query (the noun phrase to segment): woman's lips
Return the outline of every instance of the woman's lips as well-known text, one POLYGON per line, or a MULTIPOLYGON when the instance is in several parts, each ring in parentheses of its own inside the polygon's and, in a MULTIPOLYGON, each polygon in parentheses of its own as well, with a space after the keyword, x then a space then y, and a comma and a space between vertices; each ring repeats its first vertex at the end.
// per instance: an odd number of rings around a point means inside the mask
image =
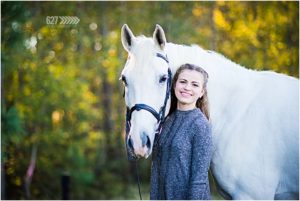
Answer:
POLYGON ((189 97, 193 95, 187 92, 180 92, 180 94, 184 97, 189 97))

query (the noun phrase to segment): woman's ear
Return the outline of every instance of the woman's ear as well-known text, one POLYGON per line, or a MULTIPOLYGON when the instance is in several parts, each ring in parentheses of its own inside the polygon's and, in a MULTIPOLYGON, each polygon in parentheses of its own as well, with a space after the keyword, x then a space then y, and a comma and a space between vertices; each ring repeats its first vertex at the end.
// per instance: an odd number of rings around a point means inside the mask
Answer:
POLYGON ((206 89, 202 88, 199 99, 201 99, 203 96, 205 92, 205 90, 206 89))

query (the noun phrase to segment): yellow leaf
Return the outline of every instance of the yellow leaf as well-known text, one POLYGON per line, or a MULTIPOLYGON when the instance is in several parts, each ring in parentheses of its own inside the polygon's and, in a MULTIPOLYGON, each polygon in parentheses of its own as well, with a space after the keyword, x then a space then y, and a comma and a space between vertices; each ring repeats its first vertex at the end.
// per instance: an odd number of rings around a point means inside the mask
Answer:
POLYGON ((218 9, 214 9, 213 14, 213 19, 215 24, 222 29, 227 31, 230 30, 231 27, 230 26, 226 21, 226 20, 223 15, 221 11, 218 9))

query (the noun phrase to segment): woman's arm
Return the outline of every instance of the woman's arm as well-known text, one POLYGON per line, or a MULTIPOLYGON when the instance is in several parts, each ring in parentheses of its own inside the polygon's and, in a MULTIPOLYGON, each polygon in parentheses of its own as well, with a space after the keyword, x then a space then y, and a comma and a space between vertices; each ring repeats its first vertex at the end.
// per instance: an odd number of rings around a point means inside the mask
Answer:
POLYGON ((150 187, 151 185, 150 194, 150 200, 158 200, 159 198, 159 189, 158 178, 159 180, 158 171, 158 166, 157 150, 157 146, 153 147, 153 151, 151 167, 151 176, 150 187))
POLYGON ((206 122, 201 121, 201 124, 197 124, 193 130, 194 133, 192 145, 192 154, 191 173, 190 178, 189 195, 189 199, 194 200, 198 200, 211 199, 208 177, 208 172, 211 160, 212 152, 212 140, 211 129, 210 125, 206 122))

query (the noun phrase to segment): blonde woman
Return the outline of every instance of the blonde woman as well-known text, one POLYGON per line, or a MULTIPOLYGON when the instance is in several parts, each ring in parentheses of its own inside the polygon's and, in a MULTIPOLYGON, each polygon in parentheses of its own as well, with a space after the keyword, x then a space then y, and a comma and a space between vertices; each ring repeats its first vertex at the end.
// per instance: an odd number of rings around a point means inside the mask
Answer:
POLYGON ((151 172, 151 185, 150 200, 198 200, 211 199, 209 185, 208 172, 212 153, 212 144, 211 127, 209 121, 209 113, 207 93, 207 88, 208 74, 200 67, 190 64, 183 64, 177 71, 173 78, 171 106, 169 114, 163 126, 162 132, 156 141, 153 154, 151 172))

